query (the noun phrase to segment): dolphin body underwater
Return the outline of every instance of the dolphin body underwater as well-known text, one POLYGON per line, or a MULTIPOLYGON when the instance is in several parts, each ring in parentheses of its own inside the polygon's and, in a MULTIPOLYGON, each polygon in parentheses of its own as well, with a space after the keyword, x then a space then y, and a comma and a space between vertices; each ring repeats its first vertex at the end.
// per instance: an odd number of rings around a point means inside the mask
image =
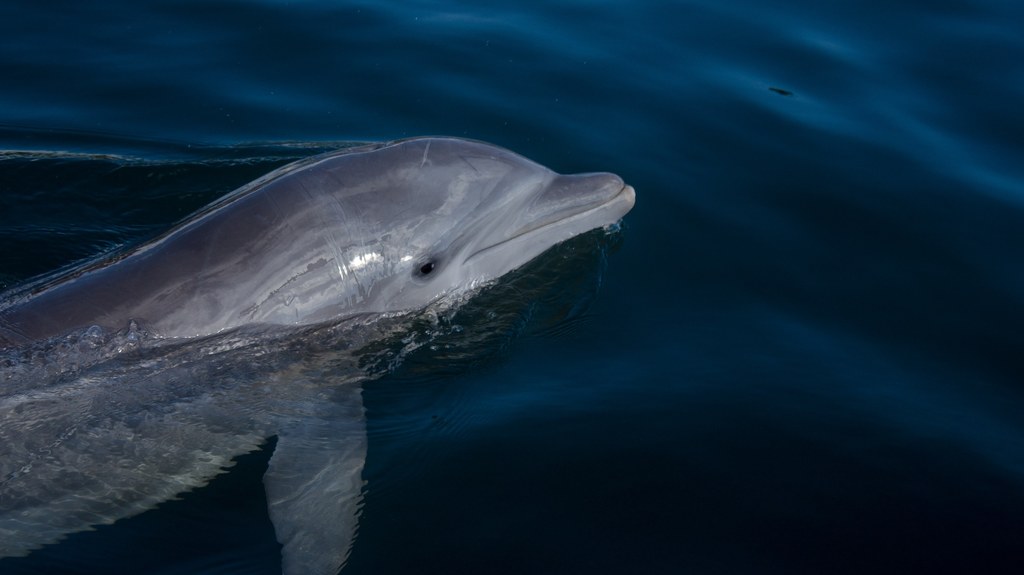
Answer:
POLYGON ((343 566, 354 538, 367 442, 360 384, 370 378, 361 352, 407 328, 410 316, 438 306, 454 305, 565 239, 618 222, 635 204, 634 190, 612 173, 561 175, 507 150, 480 142, 451 138, 417 138, 335 151, 289 164, 233 192, 153 240, 128 251, 33 283, 6 296, 0 306, 0 557, 23 556, 66 535, 140 513, 208 481, 231 465, 232 458, 259 448, 269 437, 278 437, 264 480, 269 515, 282 548, 282 569, 287 575, 335 573, 343 566))

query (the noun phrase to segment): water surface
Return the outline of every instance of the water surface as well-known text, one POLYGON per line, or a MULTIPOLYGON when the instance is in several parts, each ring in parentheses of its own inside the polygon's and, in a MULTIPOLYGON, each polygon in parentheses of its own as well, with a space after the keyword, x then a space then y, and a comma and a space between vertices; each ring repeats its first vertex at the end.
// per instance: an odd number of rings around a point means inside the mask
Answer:
MULTIPOLYGON (((342 143, 441 133, 494 141, 562 172, 615 171, 638 190, 638 201, 609 254, 587 244, 567 283, 600 283, 600 290, 566 289, 583 302, 543 305, 507 337, 488 341, 495 353, 463 363, 427 349, 363 391, 370 433, 365 496, 358 536, 345 573, 567 573, 578 572, 719 573, 1018 573, 1024 566, 1024 190, 1024 11, 1017 2, 547 2, 542 4, 419 2, 264 2, 4 3, 0 10, 0 148, 34 153, 0 155, 0 281, 4 286, 154 235, 196 208, 288 160, 342 143)), ((259 481, 274 446, 273 440, 208 486, 135 518, 80 535, 24 559, 0 559, 3 573, 275 573, 281 568, 259 481)))

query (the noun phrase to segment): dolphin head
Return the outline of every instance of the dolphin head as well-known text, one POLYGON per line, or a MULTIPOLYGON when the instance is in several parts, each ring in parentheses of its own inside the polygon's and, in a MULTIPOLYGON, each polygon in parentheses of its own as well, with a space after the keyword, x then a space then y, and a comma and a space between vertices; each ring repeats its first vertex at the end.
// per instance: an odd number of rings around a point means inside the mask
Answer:
POLYGON ((415 138, 339 155, 288 175, 303 178, 302 186, 318 199, 316 210, 325 223, 322 227, 333 264, 330 268, 337 275, 334 289, 319 293, 335 302, 326 301, 307 317, 314 320, 361 312, 398 312, 421 308, 442 297, 487 283, 521 266, 554 245, 589 230, 614 224, 634 206, 634 191, 617 176, 609 173, 561 175, 510 151, 485 143, 453 138, 415 138))
POLYGON ((617 222, 634 204, 634 190, 612 173, 561 175, 507 150, 480 142, 451 138, 418 138, 327 153, 285 166, 240 189, 184 221, 164 235, 123 254, 67 272, 23 300, 0 310, 0 347, 9 332, 16 342, 45 338, 94 325, 117 332, 134 321, 161 337, 180 338, 210 335, 248 324, 307 325, 363 314, 407 312, 423 308, 448 295, 457 294, 499 278, 566 238, 617 222))

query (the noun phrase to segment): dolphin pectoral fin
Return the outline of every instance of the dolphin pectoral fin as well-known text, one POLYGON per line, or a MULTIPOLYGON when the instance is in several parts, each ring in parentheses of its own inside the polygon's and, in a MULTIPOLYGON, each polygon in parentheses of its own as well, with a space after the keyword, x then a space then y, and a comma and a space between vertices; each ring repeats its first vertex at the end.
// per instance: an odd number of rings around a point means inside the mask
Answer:
POLYGON ((278 540, 282 545, 282 565, 284 575, 334 575, 343 567, 354 538, 357 524, 367 441, 360 389, 355 389, 343 403, 332 402, 324 417, 311 421, 304 421, 281 432, 264 478, 269 513, 278 540))

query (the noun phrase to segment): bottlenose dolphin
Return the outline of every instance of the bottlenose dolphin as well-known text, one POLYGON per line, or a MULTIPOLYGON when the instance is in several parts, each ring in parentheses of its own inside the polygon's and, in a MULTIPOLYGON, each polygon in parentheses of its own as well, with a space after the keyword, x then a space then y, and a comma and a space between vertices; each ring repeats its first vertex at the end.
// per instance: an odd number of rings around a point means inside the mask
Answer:
POLYGON ((286 574, 336 573, 343 565, 354 532, 366 444, 360 384, 369 377, 360 352, 408 325, 404 318, 447 301, 450 306, 570 237, 618 222, 635 204, 634 190, 612 173, 561 175, 507 150, 486 143, 453 138, 416 138, 331 152, 289 164, 233 192, 148 243, 10 293, 0 305, 0 557, 24 555, 67 534, 134 515, 210 480, 238 455, 255 449, 271 436, 279 438, 264 478, 269 514, 282 549, 282 565, 286 574))

